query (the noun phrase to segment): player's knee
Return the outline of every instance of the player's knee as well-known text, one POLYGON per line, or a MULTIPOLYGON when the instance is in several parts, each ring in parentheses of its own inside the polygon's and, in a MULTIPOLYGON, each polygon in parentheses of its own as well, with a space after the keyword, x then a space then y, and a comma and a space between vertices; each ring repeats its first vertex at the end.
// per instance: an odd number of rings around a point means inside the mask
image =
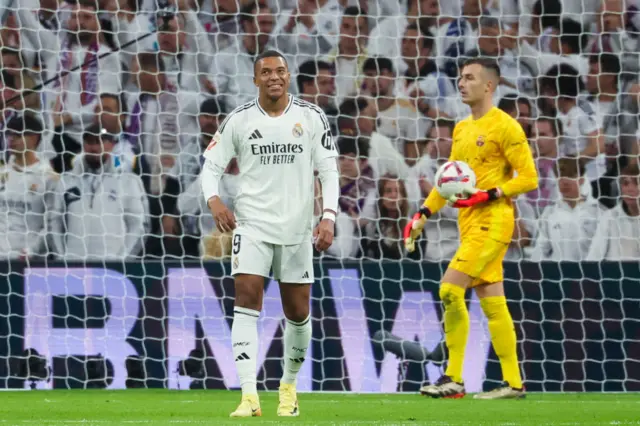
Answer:
POLYGON ((448 309, 462 305, 464 305, 465 301, 465 289, 456 285, 448 283, 443 283, 440 287, 439 291, 439 295, 446 309, 448 309))
POLYGON ((262 309, 263 296, 264 290, 264 279, 265 278, 247 275, 235 276, 235 306, 241 307, 258 311, 262 309))

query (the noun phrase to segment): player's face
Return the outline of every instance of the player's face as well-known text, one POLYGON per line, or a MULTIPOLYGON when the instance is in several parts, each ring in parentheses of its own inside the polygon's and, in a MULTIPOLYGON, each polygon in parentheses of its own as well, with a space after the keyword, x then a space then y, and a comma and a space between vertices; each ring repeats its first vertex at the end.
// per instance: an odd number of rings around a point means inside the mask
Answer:
POLYGON ((488 71, 484 70, 482 66, 478 64, 471 64, 463 67, 458 85, 460 93, 463 103, 470 105, 483 101, 486 97, 491 95, 494 83, 491 80, 488 74, 488 71))
POLYGON ((288 70, 287 65, 284 59, 280 57, 267 57, 259 61, 256 66, 254 81, 259 90, 261 96, 265 95, 274 101, 286 95, 290 80, 290 74, 288 70))

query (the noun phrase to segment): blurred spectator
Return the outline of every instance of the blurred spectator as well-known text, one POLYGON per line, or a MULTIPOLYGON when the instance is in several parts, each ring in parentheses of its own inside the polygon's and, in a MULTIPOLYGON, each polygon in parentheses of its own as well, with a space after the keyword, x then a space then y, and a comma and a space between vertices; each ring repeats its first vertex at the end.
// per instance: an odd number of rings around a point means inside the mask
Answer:
POLYGON ((26 66, 24 61, 20 50, 10 47, 2 47, 0 51, 0 63, 1 69, 14 76, 14 78, 21 78, 23 71, 26 71, 26 66))
POLYGON ((199 19, 202 23, 209 36, 211 43, 216 51, 220 51, 225 49, 235 42, 241 29, 239 11, 249 3, 256 0, 199 0, 199 19))
POLYGON ((601 217, 586 260, 595 261, 622 261, 626 260, 636 262, 640 256, 640 171, 635 163, 622 170, 619 179, 620 184, 621 202, 615 207, 605 212, 601 217))
POLYGON ((204 201, 200 190, 196 194, 191 193, 183 197, 181 209, 177 211, 177 205, 180 201, 179 197, 198 180, 204 160, 202 155, 216 132, 221 121, 221 111, 216 99, 207 99, 200 107, 199 122, 200 134, 191 136, 178 156, 174 167, 169 173, 161 200, 161 215, 163 235, 169 244, 176 243, 173 248, 174 252, 183 250, 188 254, 198 256, 201 231, 198 225, 198 217, 203 213, 209 213, 207 208, 201 210, 201 206, 204 201), (180 235, 181 230, 189 237, 198 237, 176 242, 174 237, 180 235))
POLYGON ((137 53, 142 52, 158 50, 158 34, 154 32, 157 20, 161 27, 165 23, 162 18, 158 19, 154 15, 147 13, 142 10, 142 0, 106 0, 104 3, 106 12, 111 12, 110 21, 118 46, 122 48, 121 60, 124 67, 128 67, 132 59, 137 53))
POLYGON ((562 125, 559 120, 553 119, 546 117, 540 117, 533 123, 532 140, 531 138, 532 149, 538 173, 539 180, 539 184, 537 189, 524 194, 524 196, 534 209, 535 216, 539 217, 548 205, 555 201, 557 197, 557 181, 555 173, 556 163, 558 156, 558 151, 559 135, 562 134, 562 125))
MULTIPOLYGON (((540 52, 529 43, 525 41, 520 46, 520 60, 530 69, 533 76, 542 76, 548 73, 553 67, 569 65, 579 71, 580 75, 586 75, 588 72, 588 59, 581 55, 583 49, 586 45, 586 34, 580 24, 574 21, 565 18, 564 20, 557 22, 550 35, 549 53, 540 52)), ((567 2, 562 3, 566 6, 567 2)))
POLYGON ((534 3, 529 1, 522 4, 523 8, 523 12, 520 16, 519 34, 523 40, 529 39, 535 47, 542 52, 549 53, 552 34, 562 14, 562 3, 558 0, 538 0, 534 3), (526 13, 531 9, 530 13, 526 13))
POLYGON ((79 0, 70 6, 64 24, 65 30, 59 38, 56 33, 43 27, 30 10, 18 7, 17 15, 21 25, 21 34, 36 50, 40 54, 39 58, 44 69, 43 79, 49 78, 61 72, 70 72, 48 86, 43 93, 45 108, 51 115, 48 121, 56 132, 52 143, 58 155, 53 165, 57 172, 70 169, 70 155, 81 151, 80 141, 85 127, 91 125, 99 94, 103 92, 120 93, 121 71, 118 54, 104 55, 115 47, 108 44, 108 39, 100 26, 98 11, 96 2, 91 0, 79 0), (97 56, 103 56, 99 61, 97 56))
MULTIPOLYGON (((425 154, 411 170, 407 183, 407 191, 409 200, 411 204, 410 209, 414 211, 419 208, 432 190, 435 182, 435 175, 439 167, 447 161, 451 155, 452 137, 455 121, 447 119, 439 119, 430 130, 425 154)), ((427 259, 435 261, 450 260, 459 246, 459 238, 457 219, 459 210, 447 205, 441 209, 426 222, 424 233, 427 243, 425 255, 427 259)))
POLYGON ((396 150, 394 142, 391 139, 377 131, 377 127, 376 112, 372 102, 364 98, 352 98, 344 101, 340 106, 338 122, 338 129, 340 134, 351 136, 358 136, 366 138, 362 140, 368 141, 369 157, 369 161, 378 176, 389 173, 397 175, 404 179, 408 176, 409 168, 403 155, 396 150))
MULTIPOLYGON (((382 20, 376 27, 371 30, 367 48, 367 52, 370 57, 382 57, 391 58, 395 61, 394 68, 401 74, 406 71, 401 52, 401 43, 407 28, 413 24, 425 29, 433 28, 434 33, 440 28, 444 31, 443 36, 451 32, 453 38, 465 37, 456 26, 443 25, 439 27, 438 21, 443 24, 452 18, 440 17, 440 6, 438 0, 407 0, 407 14, 391 15, 382 20)), ((450 39, 439 41, 434 56, 440 61, 439 55, 445 54, 445 50, 437 49, 450 39)))
POLYGON ((514 230, 511 242, 505 256, 505 260, 514 261, 518 261, 523 260, 526 256, 527 251, 532 244, 537 234, 537 227, 536 214, 533 207, 523 194, 513 200, 514 206, 514 230))
POLYGON ((530 102, 525 98, 510 94, 504 96, 498 103, 497 107, 517 120, 523 129, 528 138, 531 134, 531 127, 532 107, 530 102))
POLYGON ((409 214, 409 203, 404 182, 396 176, 386 175, 378 180, 376 207, 374 217, 368 221, 364 229, 362 244, 365 257, 373 259, 401 259, 407 256, 417 260, 422 259, 426 244, 426 239, 419 240, 416 251, 408 253, 404 247, 403 230, 408 220, 409 214))
POLYGON ((408 26, 402 40, 401 51, 406 70, 399 79, 396 88, 398 96, 411 100, 416 104, 416 108, 423 114, 434 119, 444 118, 448 115, 458 117, 466 116, 469 112, 467 107, 460 102, 457 92, 450 78, 438 69, 435 61, 431 59, 433 51, 434 39, 431 33, 423 34, 417 25, 413 24, 408 26))
POLYGON ((177 93, 165 90, 168 80, 163 63, 157 53, 141 53, 134 59, 131 69, 139 93, 127 93, 127 110, 130 114, 124 130, 134 152, 144 155, 140 158, 145 161, 145 187, 149 193, 160 194, 164 187, 159 177, 162 171, 166 172, 173 167, 175 155, 179 153, 182 140, 188 140, 189 136, 199 133, 197 123, 198 112, 203 96, 196 92, 181 90, 177 93), (181 141, 180 135, 184 136, 181 141))
MULTIPOLYGON (((254 99, 257 95, 257 89, 254 83, 254 58, 271 46, 271 40, 274 24, 274 16, 265 4, 257 2, 251 2, 241 10, 240 21, 242 34, 235 43, 217 54, 214 59, 210 73, 214 80, 216 90, 226 108, 226 112, 230 112, 237 107, 254 99)), ((295 69, 294 62, 288 60, 290 71, 295 69)))
POLYGON ((606 172, 605 155, 605 140, 597 121, 592 105, 587 101, 579 98, 583 89, 583 85, 580 75, 576 69, 566 64, 552 67, 543 80, 543 86, 545 95, 555 100, 558 116, 563 125, 563 132, 560 148, 560 154, 564 156, 577 156, 585 163, 587 180, 591 182, 595 181, 606 172))
POLYGON ((135 153, 132 145, 123 130, 125 125, 126 115, 126 105, 125 92, 118 94, 105 93, 101 94, 99 102, 96 106, 94 124, 97 124, 113 135, 117 135, 119 141, 115 146, 111 154, 116 168, 121 167, 127 171, 131 171, 133 167, 135 153))
POLYGON ((584 166, 575 158, 564 158, 557 160, 558 189, 561 195, 561 199, 548 206, 539 219, 538 228, 538 234, 530 256, 533 261, 549 260, 554 261, 582 261, 586 259, 598 222, 602 216, 600 206, 588 191, 585 196, 580 192, 584 182, 584 166))
POLYGON ((63 174, 57 197, 57 214, 53 226, 53 234, 57 255, 66 260, 124 260, 136 258, 141 250, 144 239, 149 229, 147 225, 148 203, 140 178, 128 172, 115 169, 111 153, 118 138, 96 124, 86 130, 83 140, 83 153, 76 157, 72 170, 63 174))
POLYGON ((176 92, 179 88, 190 91, 200 93, 204 92, 215 93, 217 88, 209 79, 211 62, 214 58, 214 50, 204 29, 198 19, 197 14, 181 1, 176 0, 169 3, 174 5, 172 9, 159 11, 156 18, 158 26, 157 40, 167 76, 166 89, 176 92), (184 6, 179 8, 175 7, 175 3, 184 6))
MULTIPOLYGON (((324 253, 316 253, 317 256, 339 259, 347 259, 356 257, 360 249, 360 231, 356 228, 357 223, 351 216, 340 210, 336 214, 334 240, 331 246, 324 253)), ((323 214, 322 205, 322 195, 320 182, 316 178, 314 188, 315 194, 314 215, 315 224, 319 223, 323 214)))
POLYGON ((294 56, 298 61, 303 62, 328 53, 337 45, 341 17, 343 8, 337 0, 297 0, 297 8, 280 11, 275 30, 277 48, 287 54, 294 56))
POLYGON ((420 148, 419 144, 423 144, 427 134, 428 126, 426 118, 412 106, 410 102, 395 97, 395 74, 391 60, 387 58, 368 58, 362 67, 365 77, 363 84, 363 92, 373 100, 369 104, 375 108, 375 116, 377 120, 377 131, 392 139, 395 143, 397 150, 409 160, 415 161, 419 156, 420 148))
POLYGON ((24 259, 40 255, 47 255, 50 251, 47 238, 50 228, 49 224, 54 207, 54 196, 59 179, 47 161, 41 161, 36 154, 41 137, 43 127, 40 121, 32 114, 27 112, 22 115, 16 115, 6 124, 7 148, 10 156, 7 164, 0 167, 0 257, 14 259, 24 259))
POLYGON ((371 217, 363 214, 367 208, 371 208, 375 201, 376 177, 373 168, 368 164, 369 148, 365 140, 362 138, 343 136, 338 139, 340 183, 341 193, 339 200, 339 207, 340 211, 345 213, 358 222, 359 228, 363 228, 371 217))
POLYGON ((356 95, 360 88, 362 73, 362 66, 367 57, 367 52, 366 48, 369 32, 369 25, 365 13, 359 8, 355 6, 351 6, 346 8, 342 16, 340 27, 340 33, 338 45, 327 55, 326 60, 334 66, 335 72, 335 81, 338 106, 347 97, 356 95))
POLYGON ((319 106, 325 113, 328 119, 331 128, 332 134, 336 134, 337 130, 337 119, 338 113, 335 102, 336 98, 335 75, 334 77, 333 68, 329 63, 321 61, 307 61, 300 66, 296 80, 300 98, 306 101, 319 106))

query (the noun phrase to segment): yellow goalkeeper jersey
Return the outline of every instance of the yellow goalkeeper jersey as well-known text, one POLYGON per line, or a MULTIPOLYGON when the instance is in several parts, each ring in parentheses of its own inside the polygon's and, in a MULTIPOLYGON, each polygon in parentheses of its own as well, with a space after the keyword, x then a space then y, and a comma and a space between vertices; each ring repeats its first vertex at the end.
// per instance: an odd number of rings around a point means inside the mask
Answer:
MULTIPOLYGON (((510 242, 513 234, 514 226, 514 212, 511 198, 535 189, 538 185, 538 177, 531 151, 525 133, 518 122, 500 109, 494 107, 486 114, 475 121, 471 115, 458 123, 453 131, 453 143, 450 161, 465 161, 474 171, 477 178, 476 188, 483 190, 500 188, 505 196, 497 200, 467 208, 460 208, 459 213, 459 226, 461 239, 488 237, 501 242, 510 242)), ((439 195, 437 191, 431 191, 424 204, 434 214, 446 204, 446 200, 439 195)))

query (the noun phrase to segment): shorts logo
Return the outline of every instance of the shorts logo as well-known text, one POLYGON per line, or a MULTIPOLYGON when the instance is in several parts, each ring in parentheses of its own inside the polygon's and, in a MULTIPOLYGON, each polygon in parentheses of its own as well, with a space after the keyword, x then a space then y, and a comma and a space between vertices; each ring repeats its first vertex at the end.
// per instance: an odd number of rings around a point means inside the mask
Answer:
POLYGON ((478 147, 482 147, 483 146, 485 142, 484 140, 484 136, 480 135, 477 140, 476 143, 476 144, 478 147))
POLYGON ((236 269, 238 268, 239 264, 239 258, 237 257, 235 257, 233 263, 233 268, 236 269))
POLYGON ((297 138, 301 137, 302 136, 304 132, 301 124, 300 123, 296 123, 293 128, 292 131, 293 136, 297 138))

